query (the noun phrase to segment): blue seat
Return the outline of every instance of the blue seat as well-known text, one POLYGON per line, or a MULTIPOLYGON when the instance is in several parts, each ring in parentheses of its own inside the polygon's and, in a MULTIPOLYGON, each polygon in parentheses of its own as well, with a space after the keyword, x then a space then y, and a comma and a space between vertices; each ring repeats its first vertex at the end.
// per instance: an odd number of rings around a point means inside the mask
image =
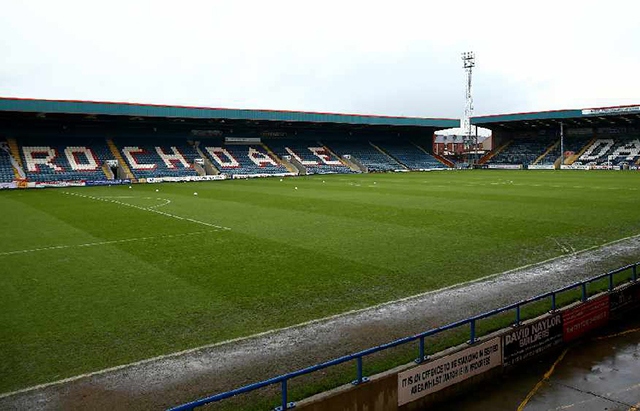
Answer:
POLYGON ((423 170, 444 169, 449 168, 430 154, 428 154, 409 142, 401 143, 403 142, 397 143, 390 142, 376 144, 381 148, 398 160, 404 165, 411 170, 423 170))
POLYGON ((356 159, 367 168, 369 172, 381 172, 402 170, 406 170, 406 168, 389 156, 381 152, 374 147, 367 141, 354 142, 336 141, 331 141, 331 149, 340 156, 349 155, 356 159))
POLYGON ((3 149, 0 149, 0 182, 5 183, 12 182, 14 179, 14 173, 12 164, 10 158, 10 154, 3 149))

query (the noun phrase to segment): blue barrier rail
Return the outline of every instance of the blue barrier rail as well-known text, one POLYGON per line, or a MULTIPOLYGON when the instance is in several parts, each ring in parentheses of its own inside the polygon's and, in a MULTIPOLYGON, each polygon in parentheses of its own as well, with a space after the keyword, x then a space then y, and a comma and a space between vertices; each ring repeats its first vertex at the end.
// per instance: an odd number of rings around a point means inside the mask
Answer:
POLYGON ((275 410, 286 410, 293 407, 294 403, 288 402, 288 381, 296 377, 312 373, 333 366, 356 360, 356 378, 352 383, 356 385, 368 381, 363 374, 363 358, 372 354, 415 341, 419 341, 417 364, 425 360, 425 338, 438 334, 445 331, 468 325, 469 329, 469 344, 475 343, 477 339, 476 330, 476 322, 508 311, 515 310, 515 317, 513 325, 518 326, 521 321, 521 307, 547 298, 551 299, 550 311, 555 311, 557 307, 557 295, 564 292, 579 288, 581 293, 580 300, 584 302, 588 300, 588 285, 597 281, 608 278, 608 291, 612 291, 614 287, 614 276, 631 269, 631 282, 637 282, 637 268, 640 262, 636 262, 606 273, 542 294, 499 308, 417 334, 399 339, 374 347, 285 374, 222 393, 200 399, 171 408, 170 411, 187 411, 202 406, 275 384, 281 384, 281 405, 275 410))

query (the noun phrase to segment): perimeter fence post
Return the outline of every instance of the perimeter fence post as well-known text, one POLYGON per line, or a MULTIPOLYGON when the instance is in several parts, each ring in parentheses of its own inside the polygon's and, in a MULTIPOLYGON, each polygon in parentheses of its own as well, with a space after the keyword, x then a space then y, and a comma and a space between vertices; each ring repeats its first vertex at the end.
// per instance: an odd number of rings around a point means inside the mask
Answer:
POLYGON ((519 326, 520 325, 521 317, 521 310, 520 305, 519 303, 516 307, 516 315, 515 326, 519 326))
POLYGON ((556 311, 556 293, 554 292, 552 292, 551 297, 551 311, 556 311))
POLYGON ((287 385, 287 379, 284 379, 281 384, 282 402, 281 410, 286 410, 288 409, 288 405, 287 398, 288 400, 287 385))
POLYGON ((632 280, 635 282, 637 279, 637 263, 633 265, 632 270, 632 280))
POLYGON ((363 379, 363 371, 362 356, 358 356, 357 359, 357 380, 356 378, 355 384, 359 384, 362 383, 363 379))
POLYGON ((587 291, 586 282, 582 282, 581 285, 581 299, 584 303, 587 299, 587 291))
POLYGON ((415 362, 418 363, 420 363, 424 361, 425 357, 425 337, 423 336, 421 336, 419 340, 419 355, 415 362))
POLYGON ((613 289, 614 288, 613 273, 609 273, 608 277, 609 281, 609 286, 608 290, 611 292, 613 289))
POLYGON ((470 322, 470 339, 469 344, 474 344, 476 339, 476 328, 475 319, 471 319, 470 322))

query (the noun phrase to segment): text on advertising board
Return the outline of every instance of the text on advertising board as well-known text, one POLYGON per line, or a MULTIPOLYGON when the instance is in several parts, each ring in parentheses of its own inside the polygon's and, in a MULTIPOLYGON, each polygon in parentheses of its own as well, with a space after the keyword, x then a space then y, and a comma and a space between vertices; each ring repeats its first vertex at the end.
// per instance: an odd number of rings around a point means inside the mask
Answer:
POLYGON ((398 374, 398 405, 400 406, 465 380, 502 364, 502 354, 501 339, 498 337, 483 343, 477 344, 458 352, 427 363, 398 374))
POLYGON ((605 295, 562 312, 564 341, 567 342, 571 341, 594 329, 598 328, 606 324, 609 319, 609 295, 605 295))
POLYGON ((640 305, 640 283, 636 283, 616 291, 610 294, 610 315, 612 316, 624 313, 640 305))
POLYGON ((558 313, 539 320, 516 328, 509 332, 503 336, 503 349, 504 357, 503 362, 505 366, 514 364, 534 356, 562 343, 563 338, 562 315, 558 313))

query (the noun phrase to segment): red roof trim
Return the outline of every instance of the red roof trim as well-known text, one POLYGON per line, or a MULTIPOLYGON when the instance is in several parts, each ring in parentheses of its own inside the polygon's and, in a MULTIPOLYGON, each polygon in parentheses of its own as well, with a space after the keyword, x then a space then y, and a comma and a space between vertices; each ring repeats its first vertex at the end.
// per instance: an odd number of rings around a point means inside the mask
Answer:
POLYGON ((510 113, 496 114, 476 116, 470 118, 484 118, 505 116, 524 115, 546 113, 551 113, 569 111, 595 110, 604 109, 623 108, 640 106, 640 104, 631 104, 627 105, 612 106, 598 107, 585 108, 573 109, 561 109, 541 111, 521 112, 510 113))
POLYGON ((188 109, 209 110, 214 111, 225 110, 248 111, 259 111, 277 113, 294 113, 318 115, 354 116, 376 118, 403 119, 432 120, 460 120, 452 118, 432 118, 404 116, 395 116, 364 114, 339 113, 325 112, 299 111, 291 110, 261 109, 248 109, 226 108, 221 108, 198 106, 168 105, 145 103, 119 102, 105 101, 77 100, 55 99, 45 99, 14 97, 4 97, 0 96, 0 99, 5 100, 32 101, 41 101, 63 103, 101 104, 107 104, 133 106, 148 107, 171 108, 188 109))

